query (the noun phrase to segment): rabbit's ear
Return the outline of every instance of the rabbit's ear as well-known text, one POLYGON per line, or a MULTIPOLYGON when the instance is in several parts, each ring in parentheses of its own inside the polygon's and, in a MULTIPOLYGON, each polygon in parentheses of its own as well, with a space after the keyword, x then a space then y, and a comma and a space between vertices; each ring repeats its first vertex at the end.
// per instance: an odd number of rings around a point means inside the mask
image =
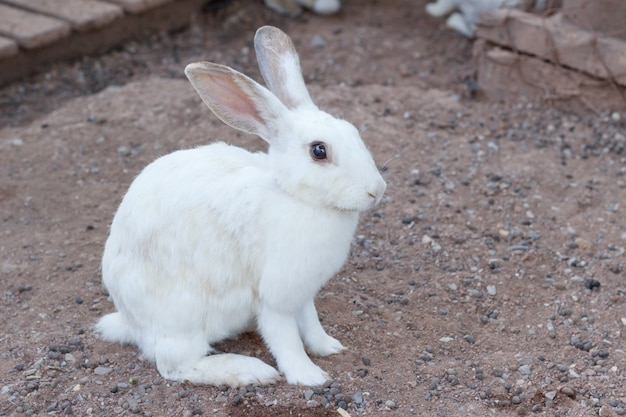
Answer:
POLYGON ((257 30, 254 40, 255 48, 260 71, 270 91, 276 95, 289 110, 302 106, 310 106, 314 105, 311 99, 302 76, 299 58, 291 39, 279 29, 271 26, 263 26, 257 30))
POLYGON ((276 120, 288 110, 271 92, 248 77, 226 66, 207 62, 191 63, 185 69, 185 73, 194 88, 205 103, 217 117, 230 126, 242 131, 257 135, 267 141, 271 140, 275 135, 276 120))

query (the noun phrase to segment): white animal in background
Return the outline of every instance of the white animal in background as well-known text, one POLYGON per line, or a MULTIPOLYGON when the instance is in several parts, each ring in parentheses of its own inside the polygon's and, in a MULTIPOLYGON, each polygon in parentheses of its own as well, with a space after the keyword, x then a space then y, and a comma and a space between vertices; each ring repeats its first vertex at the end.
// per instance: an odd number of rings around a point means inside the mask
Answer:
POLYGON ((256 134, 269 144, 268 153, 254 153, 220 142, 163 156, 146 167, 132 183, 113 219, 102 262, 103 281, 118 311, 101 317, 95 329, 107 341, 137 344, 145 357, 156 362, 157 369, 165 379, 205 384, 238 386, 273 383, 279 378, 279 371, 259 359, 243 355, 214 352, 211 345, 250 329, 259 331, 289 384, 322 385, 330 376, 311 361, 307 353, 322 356, 338 353, 344 348, 340 342, 327 334, 320 323, 314 303, 315 294, 345 264, 360 212, 374 207, 382 198, 386 185, 355 126, 320 110, 311 99, 302 77, 299 58, 289 37, 277 28, 266 26, 257 31, 254 42, 261 72, 267 88, 229 67, 207 62, 189 64, 184 71, 205 104, 225 123, 241 131, 256 134))
MULTIPOLYGON (((477 22, 481 13, 501 8, 527 8, 530 0, 438 0, 425 6, 428 14, 435 17, 443 17, 451 13, 446 22, 446 26, 469 38, 474 36, 477 22)), ((546 0, 536 0, 535 9, 538 10, 542 8, 541 3, 545 3, 546 0)))
POLYGON ((310 9, 319 14, 332 14, 336 13, 340 10, 341 6, 340 0, 264 0, 267 7, 280 13, 285 15, 296 16, 301 13, 303 7, 310 9))

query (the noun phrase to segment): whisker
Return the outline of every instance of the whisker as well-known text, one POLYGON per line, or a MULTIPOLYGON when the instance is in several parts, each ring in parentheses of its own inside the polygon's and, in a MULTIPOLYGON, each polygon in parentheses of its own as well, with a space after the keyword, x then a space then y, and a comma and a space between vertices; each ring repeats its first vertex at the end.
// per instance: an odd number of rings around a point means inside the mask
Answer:
POLYGON ((396 159, 398 158, 395 156, 390 158, 378 166, 378 168, 379 172, 383 173, 388 171, 390 163, 396 159))

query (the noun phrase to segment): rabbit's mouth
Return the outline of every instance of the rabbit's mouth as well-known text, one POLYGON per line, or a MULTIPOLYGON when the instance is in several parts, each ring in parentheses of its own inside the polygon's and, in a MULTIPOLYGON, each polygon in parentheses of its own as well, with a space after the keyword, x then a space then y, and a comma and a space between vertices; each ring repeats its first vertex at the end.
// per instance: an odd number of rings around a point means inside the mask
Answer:
POLYGON ((383 194, 381 193, 378 195, 375 194, 371 192, 368 192, 368 196, 372 198, 372 201, 370 205, 367 209, 368 210, 370 210, 378 205, 382 199, 383 194))
POLYGON ((372 198, 372 199, 369 205, 363 210, 361 211, 369 211, 373 209, 378 206, 382 199, 383 195, 382 193, 378 196, 373 193, 369 192, 368 191, 368 196, 372 198))

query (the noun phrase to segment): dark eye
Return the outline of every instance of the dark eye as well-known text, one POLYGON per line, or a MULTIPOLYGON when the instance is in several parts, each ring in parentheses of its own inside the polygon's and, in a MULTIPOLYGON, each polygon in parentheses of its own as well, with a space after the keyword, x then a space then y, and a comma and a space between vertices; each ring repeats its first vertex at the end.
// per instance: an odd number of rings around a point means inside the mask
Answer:
POLYGON ((310 148, 310 151, 311 157, 315 160, 319 161, 327 159, 327 152, 326 145, 323 143, 313 143, 310 148))

